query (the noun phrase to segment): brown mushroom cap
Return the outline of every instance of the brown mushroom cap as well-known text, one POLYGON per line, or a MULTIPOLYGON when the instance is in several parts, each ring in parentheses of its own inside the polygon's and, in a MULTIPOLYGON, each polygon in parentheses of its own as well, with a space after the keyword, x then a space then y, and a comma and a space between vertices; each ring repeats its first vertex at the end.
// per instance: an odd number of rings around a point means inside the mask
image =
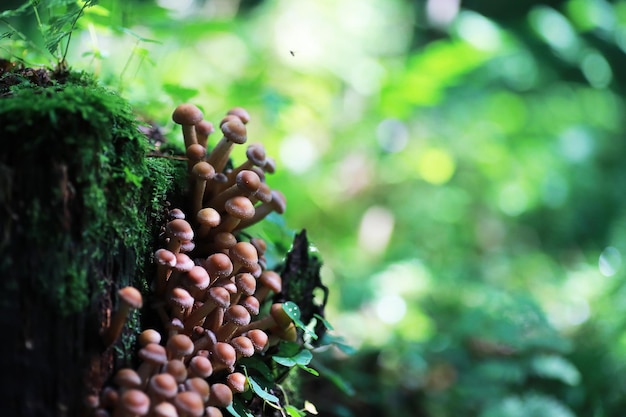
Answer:
POLYGON ((143 347, 150 343, 160 344, 161 340, 161 334, 157 331, 153 329, 147 329, 142 331, 137 338, 139 345, 143 347))
POLYGON ((176 264, 176 255, 170 251, 162 248, 155 251, 154 258, 157 264, 165 266, 174 267, 176 264))
POLYGON ((257 282, 253 275, 246 272, 236 274, 235 279, 235 283, 239 292, 246 295, 253 295, 255 291, 257 282))
POLYGON ((154 406, 152 413, 153 417, 179 417, 176 409, 174 405, 168 402, 161 402, 154 406))
POLYGON ((236 144, 241 144, 245 143, 247 139, 247 135, 246 128, 243 122, 239 119, 233 119, 227 121, 220 126, 225 138, 229 141, 236 144))
POLYGON ((252 343, 256 351, 262 351, 267 344, 269 339, 267 335, 264 331, 257 329, 252 329, 247 332, 246 335, 252 343))
POLYGON ((199 224, 211 227, 215 227, 220 224, 221 218, 218 212, 213 208, 204 208, 198 211, 196 218, 199 224))
MULTIPOLYGON (((243 336, 238 336, 234 338, 229 342, 233 347, 238 355, 245 357, 249 357, 253 355, 255 351, 255 346, 250 338, 242 335, 243 336)), ((266 333, 260 331, 264 334, 266 333)))
POLYGON ((168 216, 170 220, 177 219, 185 219, 185 215, 183 211, 178 208, 174 208, 170 210, 169 209, 168 216))
POLYGON ((207 271, 203 267, 194 265, 183 277, 182 282, 183 286, 188 290, 191 295, 197 298, 199 294, 208 288, 211 280, 207 271))
POLYGON ((200 120, 200 121, 194 124, 194 125, 197 135, 206 137, 207 136, 211 135, 215 130, 215 128, 212 123, 206 120, 200 120))
POLYGON ((141 385, 141 378, 135 370, 128 368, 122 368, 117 371, 112 381, 119 387, 124 388, 139 388, 141 385))
POLYGON ((260 303, 258 299, 254 296, 249 296, 245 297, 238 303, 242 305, 247 309, 251 316, 255 316, 259 314, 260 307, 260 303))
POLYGON ((223 417, 223 414, 219 408, 212 406, 207 406, 205 409, 205 417, 223 417))
POLYGON ((138 356, 142 361, 157 365, 161 365, 167 363, 167 355, 166 351, 164 347, 158 344, 154 343, 150 343, 138 351, 138 356))
POLYGON ((170 374, 174 377, 177 383, 183 383, 187 379, 188 373, 187 369, 183 361, 179 359, 171 359, 165 364, 163 368, 163 372, 170 374))
POLYGON ((202 180, 207 181, 211 179, 215 176, 215 171, 212 165, 211 165, 205 161, 201 161, 193 165, 192 171, 193 177, 202 180))
POLYGON ((229 374, 226 379, 226 383, 231 390, 235 393, 241 393, 245 392, 248 388, 248 383, 247 379, 245 375, 239 372, 234 372, 229 374))
POLYGON ((248 198, 243 196, 236 196, 226 201, 224 208, 229 215, 237 219, 244 220, 252 218, 254 216, 255 212, 254 206, 248 198))
POLYGON ((216 342, 212 350, 213 354, 213 358, 215 361, 213 364, 214 370, 226 368, 232 371, 234 365, 236 360, 236 353, 233 346, 227 343, 223 342, 216 342))
POLYGON ((181 359, 193 353, 194 349, 194 345, 190 337, 184 334, 176 334, 168 339, 166 346, 167 351, 172 358, 176 358, 181 359))
POLYGON ((279 293, 282 288, 282 280, 280 275, 274 271, 270 270, 264 270, 259 279, 259 283, 264 286, 268 287, 269 289, 275 293, 279 293))
POLYGON ((203 118, 203 114, 201 110, 196 106, 192 104, 188 103, 183 103, 176 107, 172 115, 172 120, 176 123, 182 125, 195 125, 199 123, 203 118))
POLYGON ((232 323, 237 326, 243 326, 249 323, 251 318, 250 314, 244 306, 240 305, 231 305, 226 311, 224 317, 224 321, 227 323, 232 323))
POLYGON ((237 263, 242 265, 247 268, 253 268, 258 261, 258 254, 256 250, 253 245, 248 242, 239 242, 229 249, 229 256, 233 260, 233 264, 237 263))
POLYGON ((247 124, 250 120, 250 116, 248 112, 244 108, 240 107, 234 107, 227 112, 227 115, 233 115, 240 119, 242 123, 247 124))
POLYGON ((119 290, 118 294, 120 298, 120 302, 123 303, 129 307, 134 309, 138 309, 142 307, 143 303, 142 296, 140 292, 135 288, 131 286, 127 286, 119 290))
POLYGON ((218 279, 223 277, 227 277, 231 275, 233 271, 233 264, 231 260, 228 255, 221 253, 216 253, 209 256, 203 263, 203 264, 212 280, 212 282, 218 279))
POLYGON ((213 373, 213 369, 212 365, 210 361, 207 357, 201 356, 193 356, 189 362, 188 372, 190 376, 195 377, 205 378, 209 377, 213 373))
POLYGON ((233 395, 231 389, 227 385, 220 383, 213 383, 210 388, 211 393, 209 398, 208 405, 212 406, 225 408, 231 404, 233 400, 233 395))
POLYGON ((174 404, 177 409, 179 413, 185 416, 190 416, 201 417, 204 412, 204 403, 201 396, 197 392, 193 391, 184 391, 177 394, 174 399, 174 404))
POLYGON ((148 389, 150 393, 162 398, 166 398, 168 399, 172 398, 177 394, 178 390, 178 385, 176 379, 171 374, 167 373, 159 373, 151 377, 148 384, 148 389))
POLYGON ((132 388, 125 391, 121 396, 119 400, 118 406, 123 410, 124 414, 142 416, 147 414, 149 410, 150 405, 150 401, 148 397, 144 392, 137 389, 132 388))
POLYGON ((196 392, 202 399, 204 404, 208 401, 210 394, 210 387, 207 381, 200 377, 191 377, 185 381, 184 386, 187 391, 196 392))

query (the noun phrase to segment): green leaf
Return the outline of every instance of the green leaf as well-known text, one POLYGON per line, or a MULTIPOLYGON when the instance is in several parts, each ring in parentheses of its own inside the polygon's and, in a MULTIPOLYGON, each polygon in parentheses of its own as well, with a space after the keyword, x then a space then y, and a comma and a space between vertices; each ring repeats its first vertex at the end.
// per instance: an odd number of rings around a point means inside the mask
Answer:
POLYGON ((300 318, 301 316, 300 308, 294 303, 290 301, 286 301, 283 305, 283 308, 285 312, 293 321, 296 326, 304 330, 311 338, 316 339, 318 338, 316 334, 303 323, 300 318))
POLYGON ((302 369, 311 374, 315 376, 319 376, 320 375, 318 371, 313 368, 303 365, 299 364, 297 366, 302 369))
POLYGON ((318 314, 314 314, 314 317, 322 322, 325 327, 329 330, 334 330, 333 326, 328 322, 325 318, 318 314))
POLYGON ((539 376, 545 378, 550 378, 558 380, 569 385, 577 385, 581 379, 581 375, 577 368, 570 362, 561 356, 545 354, 534 357, 531 362, 531 367, 534 373, 539 376))
POLYGON ((248 381, 254 392, 261 398, 266 401, 277 404, 279 403, 279 399, 277 397, 270 393, 264 390, 252 377, 248 376, 248 381))
POLYGON ((246 408, 241 402, 236 399, 234 399, 232 403, 226 407, 226 409, 229 413, 235 417, 255 417, 250 413, 248 412, 246 408))
POLYGON ((290 405, 286 405, 283 410, 291 417, 304 417, 306 414, 295 407, 290 405))

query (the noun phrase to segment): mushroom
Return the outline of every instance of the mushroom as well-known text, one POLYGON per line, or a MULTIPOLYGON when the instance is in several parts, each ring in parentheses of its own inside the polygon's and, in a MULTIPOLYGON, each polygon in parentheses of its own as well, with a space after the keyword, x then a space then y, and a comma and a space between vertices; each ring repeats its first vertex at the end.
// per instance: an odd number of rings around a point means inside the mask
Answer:
POLYGON ((187 221, 182 219, 174 219, 166 224, 165 233, 166 237, 170 239, 168 245, 167 249, 173 253, 178 253, 182 242, 192 241, 194 235, 193 230, 187 221))
POLYGON ((235 116, 240 119, 242 123, 247 124, 250 120, 250 116, 248 112, 244 108, 240 107, 233 107, 235 108, 231 108, 227 113, 227 117, 229 115, 235 116))
POLYGON ((176 256, 176 264, 173 268, 173 270, 167 282, 165 290, 161 295, 170 293, 174 288, 180 285, 181 277, 183 274, 189 272, 195 265, 194 261, 190 257, 184 253, 177 253, 176 256))
POLYGON ((168 360, 177 359, 184 361, 186 357, 192 354, 194 350, 194 344, 190 337, 184 334, 178 334, 169 338, 166 345, 166 351, 168 355, 168 360))
POLYGON ((205 189, 207 181, 211 180, 215 175, 215 171, 212 165, 204 161, 200 161, 195 164, 191 170, 191 174, 194 179, 194 183, 192 201, 192 207, 193 213, 198 213, 202 208, 205 189))
POLYGON ((204 301, 205 296, 211 280, 207 271, 203 267, 194 265, 188 272, 181 277, 181 283, 182 285, 196 301, 204 301))
POLYGON ((254 294, 261 304, 264 301, 270 291, 276 294, 282 290, 282 280, 280 275, 274 271, 270 270, 265 270, 267 271, 263 271, 258 280, 257 290, 254 294))
POLYGON ((240 222, 252 218, 255 213, 255 208, 248 198, 243 196, 236 196, 226 201, 225 206, 226 216, 223 218, 221 223, 217 227, 213 229, 213 232, 230 232, 237 227, 240 222))
POLYGON ((210 351, 212 356, 210 357, 213 367, 213 371, 216 372, 226 369, 229 373, 234 371, 234 365, 236 361, 236 353, 234 348, 230 344, 223 342, 219 342, 215 343, 210 351))
POLYGON ((152 416, 157 417, 178 417, 178 413, 175 407, 172 403, 166 402, 162 402, 155 405, 152 411, 152 416))
MULTIPOLYGON (((246 336, 241 335, 231 339, 229 343, 232 345, 235 350, 238 358, 243 357, 251 357, 255 352, 255 346, 250 338, 246 336)), ((261 333, 265 334, 262 330, 261 333)))
POLYGON ((243 272, 236 275, 234 280, 237 289, 236 293, 231 295, 231 304, 237 304, 242 295, 249 296, 254 294, 256 287, 256 280, 253 275, 247 272, 243 272))
POLYGON ((172 120, 176 123, 182 126, 182 129, 185 147, 186 150, 191 144, 196 144, 198 143, 194 126, 203 120, 203 115, 201 111, 196 105, 185 103, 177 106, 172 115, 172 120))
POLYGON ((160 374, 153 375, 148 382, 147 391, 153 404, 157 404, 161 402, 169 400, 175 397, 178 391, 178 385, 176 379, 170 373, 158 373, 160 374))
POLYGON ((201 396, 197 392, 191 391, 185 391, 183 392, 179 392, 175 397, 173 401, 174 405, 179 413, 179 417, 201 417, 204 412, 204 403, 201 396))
POLYGON ((237 336, 253 329, 266 330, 275 326, 277 326, 282 329, 286 329, 292 322, 292 320, 285 311, 282 303, 274 303, 270 308, 270 313, 269 315, 243 326, 238 327, 234 335, 237 336))
POLYGON ((147 329, 142 331, 137 338, 137 341, 141 347, 143 347, 150 343, 154 343, 159 344, 161 341, 161 334, 157 331, 153 329, 147 329))
POLYGON ((201 356, 193 356, 189 362, 188 371, 189 377, 194 377, 207 378, 212 375, 213 371, 212 365, 210 361, 207 357, 201 356))
POLYGON ((236 144, 242 144, 246 142, 247 136, 245 125, 240 120, 234 119, 223 123, 220 127, 224 135, 216 145, 207 158, 207 161, 215 168, 216 172, 221 172, 224 168, 229 158, 232 147, 236 144))
POLYGON ((241 171, 245 170, 249 170, 256 166, 257 167, 263 167, 266 163, 266 159, 265 148, 260 144, 252 144, 247 147, 246 153, 246 161, 241 164, 237 167, 232 170, 228 175, 229 179, 229 185, 235 182, 236 177, 241 171))
POLYGON ((229 256, 232 262, 233 268, 233 273, 238 273, 241 268, 244 267, 249 270, 253 270, 255 265, 258 263, 258 254, 256 250, 252 244, 248 242, 239 242, 229 249, 229 256))
POLYGON ((169 298, 169 304, 171 307, 171 313, 173 318, 177 318, 184 322, 186 318, 190 313, 195 301, 188 291, 179 287, 175 287, 172 291, 169 298))
POLYGON ((196 325, 201 325, 207 316, 217 307, 225 309, 230 305, 230 295, 227 290, 221 287, 211 287, 208 291, 208 297, 205 302, 194 310, 185 321, 185 331, 190 332, 196 325))
POLYGON ((281 192, 276 190, 272 190, 271 193, 272 199, 268 202, 264 202, 255 208, 255 215, 251 219, 243 221, 238 225, 237 229, 242 229, 250 226, 264 219, 268 215, 272 212, 276 212, 280 214, 284 213, 286 206, 286 200, 284 196, 281 192))
POLYGON ((132 417, 143 416, 148 413, 150 405, 150 399, 143 391, 136 389, 128 389, 121 395, 116 407, 114 415, 117 417, 132 417))
POLYGON ((240 300, 239 304, 243 306, 247 309, 251 316, 255 316, 259 314, 260 308, 260 303, 257 298, 252 295, 251 296, 247 296, 240 300))
POLYGON ((149 378, 158 371, 159 368, 166 363, 168 359, 166 351, 164 347, 155 343, 150 343, 138 351, 138 356, 142 361, 137 371, 137 372, 140 377, 142 382, 142 386, 145 386, 149 378))
POLYGON ((141 388, 142 384, 141 378, 135 370, 128 368, 120 368, 116 373, 112 381, 120 388, 120 391, 124 391, 128 389, 135 388, 141 388))
POLYGON ((120 335, 122 331, 128 316, 131 310, 141 308, 143 304, 141 293, 134 287, 129 286, 118 290, 119 302, 118 310, 114 314, 111 320, 109 327, 103 331, 102 336, 103 341, 106 346, 109 346, 115 342, 120 335))
POLYGON ((231 389, 227 385, 220 383, 215 383, 211 385, 210 390, 211 394, 207 405, 211 406, 225 408, 231 404, 233 400, 233 395, 231 389))
POLYGON ((211 122, 204 120, 199 121, 194 127, 197 139, 197 143, 206 148, 208 141, 208 137, 216 130, 211 122))
POLYGON ((207 381, 200 377, 191 377, 185 381, 184 385, 185 391, 196 392, 202 399, 203 403, 206 403, 208 401, 210 394, 210 387, 207 381))
POLYGON ((243 306, 234 304, 230 306, 225 312, 224 317, 224 322, 220 328, 216 332, 217 341, 229 341, 237 329, 250 323, 251 317, 248 311, 243 306))
POLYGON ((235 394, 242 393, 248 390, 249 387, 247 379, 245 375, 239 372, 233 372, 227 376, 226 380, 226 384, 231 390, 235 394))
POLYGON ((157 264, 157 276, 155 282, 155 293, 158 295, 162 294, 165 290, 167 281, 171 273, 171 269, 175 266, 177 261, 176 256, 174 253, 166 249, 161 248, 156 251, 154 255, 155 260, 157 264))
POLYGON ((193 167, 198 163, 204 160, 206 153, 206 149, 198 144, 192 144, 186 148, 186 153, 188 168, 188 172, 191 172, 193 167))
POLYGON ((233 272, 233 263, 228 255, 221 253, 216 253, 211 255, 205 260, 202 263, 211 278, 211 283, 215 282, 217 279, 230 276, 233 272))
POLYGON ((268 342, 268 337, 266 333, 262 330, 258 329, 253 329, 246 332, 246 337, 248 337, 252 343, 255 351, 259 352, 263 350, 267 346, 268 342))
POLYGON ((212 406, 207 406, 205 409, 205 416, 208 417, 223 417, 223 415, 220 409, 216 407, 212 406))
POLYGON ((163 367, 163 372, 172 375, 175 379, 178 384, 183 383, 187 379, 188 373, 187 368, 182 360, 178 359, 170 359, 163 367))
POLYGON ((216 195, 208 202, 208 206, 216 208, 219 212, 227 200, 233 197, 242 195, 248 197, 253 196, 260 186, 261 181, 258 175, 254 171, 248 170, 243 170, 237 174, 234 184, 227 188, 223 191, 216 195))
POLYGON ((197 211, 196 219, 199 225, 199 228, 197 232, 197 237, 202 238, 206 237, 211 229, 219 225, 221 221, 221 217, 217 211, 214 208, 209 207, 203 208, 197 211))

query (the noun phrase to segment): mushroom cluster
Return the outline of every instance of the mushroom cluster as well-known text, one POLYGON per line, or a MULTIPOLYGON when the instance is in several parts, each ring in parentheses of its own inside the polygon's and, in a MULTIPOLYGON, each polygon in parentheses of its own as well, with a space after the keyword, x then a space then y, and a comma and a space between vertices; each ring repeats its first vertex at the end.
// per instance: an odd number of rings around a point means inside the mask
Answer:
MULTIPOLYGON (((232 108, 218 125, 224 136, 207 151, 208 139, 215 129, 196 106, 184 103, 175 109, 172 118, 182 129, 188 163, 189 187, 188 209, 171 208, 164 230, 163 246, 154 253, 156 273, 151 286, 150 305, 158 314, 162 323, 162 329, 146 329, 137 337, 139 367, 119 369, 97 398, 92 399, 94 415, 119 417, 134 416, 219 416, 233 402, 233 394, 242 393, 249 389, 248 377, 237 368, 237 360, 265 351, 281 340, 295 341, 297 336, 295 324, 280 303, 271 304, 270 295, 281 291, 281 275, 268 268, 265 256, 266 242, 241 231, 265 218, 271 212, 283 213, 286 200, 281 192, 268 188, 265 177, 276 169, 273 161, 260 144, 248 144, 245 163, 232 167, 229 163, 231 149, 247 142, 246 125, 250 118, 243 108, 232 108), (272 306, 268 309, 260 309, 265 301, 272 306)), ((111 345, 119 336, 129 311, 142 305, 141 294, 133 287, 119 290, 120 307, 111 319, 111 324, 102 334, 104 342, 111 345)))

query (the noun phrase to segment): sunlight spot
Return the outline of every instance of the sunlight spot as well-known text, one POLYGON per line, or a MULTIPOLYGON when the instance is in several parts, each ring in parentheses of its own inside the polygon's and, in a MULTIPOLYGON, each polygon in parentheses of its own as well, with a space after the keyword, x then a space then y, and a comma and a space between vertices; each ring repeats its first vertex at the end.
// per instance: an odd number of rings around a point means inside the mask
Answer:
POLYGON ((607 277, 610 277, 616 274, 621 265, 622 260, 620 251, 616 247, 609 246, 603 250, 599 258, 598 266, 601 274, 607 277))
POLYGON ((353 88, 359 93, 363 95, 370 95, 376 93, 380 90, 381 81, 385 72, 382 66, 373 60, 371 59, 361 59, 349 67, 352 69, 349 72, 348 78, 353 88))
POLYGON ((458 17, 456 24, 456 30, 459 36, 467 42, 479 49, 487 51, 494 51, 499 50, 502 46, 502 41, 499 28, 490 20, 483 16, 477 13, 467 11, 463 11, 458 17))
POLYGON ((608 86, 611 81, 613 76, 611 68, 606 59, 600 54, 594 51, 586 54, 581 63, 581 69, 586 78, 591 85, 596 88, 604 88, 608 86))
POLYGON ((178 15, 184 15, 187 10, 191 8, 194 3, 194 0, 157 0, 157 4, 161 7, 167 9, 172 12, 174 12, 178 15))
POLYGON ((293 135, 284 139, 280 146, 280 157, 283 164, 288 170, 298 174, 306 172, 318 159, 318 153, 315 147, 308 138, 300 135, 293 135))
POLYGON ((508 184, 500 192, 498 201, 500 209, 506 214, 510 216, 516 216, 522 213, 526 210, 528 202, 528 198, 526 193, 520 185, 516 184, 508 184))
POLYGON ((399 120, 393 119, 385 119, 378 124, 376 131, 378 142, 383 150, 392 153, 398 152, 404 149, 408 143, 409 133, 405 124, 399 120))
POLYGON ((405 300, 401 296, 393 294, 386 295, 378 299, 376 303, 376 313, 380 320, 388 324, 393 324, 398 322, 404 318, 407 308, 405 300))
POLYGON ((586 159, 591 154, 593 146, 593 142, 588 132, 583 128, 574 126, 569 128, 563 132, 559 138, 559 144, 562 154, 568 159, 573 162, 580 162, 586 159))
POLYGON ((552 8, 545 6, 536 6, 529 14, 530 24, 538 35, 549 45, 569 60, 573 60, 578 52, 579 44, 574 30, 568 20, 561 14, 552 8))
POLYGON ((380 254, 387 248, 392 234, 395 221, 393 214, 387 209, 379 206, 372 206, 366 211, 361 219, 358 236, 358 246, 371 254, 380 254))
POLYGON ((452 22, 459 12, 460 6, 460 0, 428 0, 426 6, 426 13, 431 24, 436 27, 446 27, 452 22))
POLYGON ((455 162, 450 154, 444 150, 431 148, 424 151, 418 156, 417 165, 418 172, 424 180, 432 184, 440 185, 445 183, 450 180, 455 170, 455 162))

